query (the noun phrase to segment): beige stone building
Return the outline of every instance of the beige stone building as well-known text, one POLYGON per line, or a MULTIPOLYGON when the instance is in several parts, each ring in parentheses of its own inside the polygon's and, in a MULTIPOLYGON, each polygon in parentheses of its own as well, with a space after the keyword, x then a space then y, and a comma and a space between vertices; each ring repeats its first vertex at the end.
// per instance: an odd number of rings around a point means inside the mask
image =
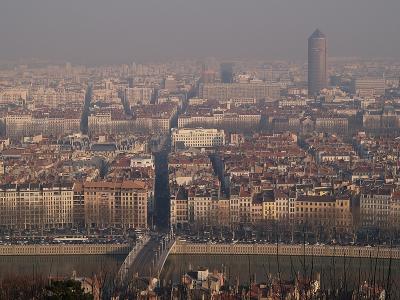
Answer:
POLYGON ((0 227, 10 229, 34 229, 57 228, 64 228, 73 226, 73 202, 74 194, 72 185, 59 186, 30 184, 28 185, 12 185, 2 186, 0 190, 0 227))
POLYGON ((305 224, 311 226, 327 226, 334 228, 345 230, 350 229, 352 225, 352 217, 350 203, 350 199, 347 197, 321 196, 298 196, 295 202, 295 219, 297 224, 305 224))
POLYGON ((5 121, 5 125, 6 135, 9 137, 16 138, 26 136, 30 136, 42 134, 47 135, 60 135, 76 133, 80 131, 80 112, 78 111, 72 114, 58 115, 50 114, 47 116, 37 116, 30 114, 15 114, 6 116, 5 121))
POLYGON ((80 187, 76 187, 76 193, 83 196, 84 224, 89 227, 96 227, 101 228, 113 226, 128 228, 147 228, 147 209, 148 193, 146 183, 141 181, 106 182, 102 181, 98 182, 86 182, 80 187))

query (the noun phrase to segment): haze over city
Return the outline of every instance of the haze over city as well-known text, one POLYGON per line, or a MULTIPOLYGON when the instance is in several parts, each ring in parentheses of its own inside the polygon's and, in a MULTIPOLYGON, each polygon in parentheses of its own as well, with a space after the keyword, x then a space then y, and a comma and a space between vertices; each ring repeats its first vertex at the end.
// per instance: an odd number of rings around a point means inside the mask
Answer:
POLYGON ((0 39, 1 43, 0 60, 11 60, 36 58, 40 59, 70 61, 74 63, 95 64, 125 63, 133 61, 162 61, 172 59, 201 58, 210 56, 225 59, 273 59, 306 60, 306 54, 304 40, 315 28, 319 28, 329 36, 329 56, 334 57, 400 57, 400 40, 397 34, 400 23, 398 16, 400 9, 400 1, 396 0, 377 1, 373 0, 298 0, 252 0, 248 1, 228 0, 205 0, 201 1, 167 0, 132 1, 124 0, 111 1, 101 0, 87 0, 55 1, 47 0, 25 1, 3 0, 0 5, 0 39))
POLYGON ((400 0, 241 0, 141 0, 64 0, 0 1, 0 300, 42 299, 114 300, 215 299, 313 300, 400 299, 400 33, 400 0))

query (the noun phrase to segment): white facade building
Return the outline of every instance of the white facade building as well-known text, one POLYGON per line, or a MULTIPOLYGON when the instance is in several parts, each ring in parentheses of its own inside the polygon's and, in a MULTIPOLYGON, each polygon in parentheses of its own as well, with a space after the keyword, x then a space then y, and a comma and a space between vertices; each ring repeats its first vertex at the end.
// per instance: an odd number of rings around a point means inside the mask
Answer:
POLYGON ((182 128, 178 129, 172 129, 172 146, 175 147, 181 142, 185 147, 202 148, 209 148, 214 147, 221 146, 225 144, 225 134, 223 130, 215 129, 210 129, 196 128, 192 129, 188 128, 182 128))

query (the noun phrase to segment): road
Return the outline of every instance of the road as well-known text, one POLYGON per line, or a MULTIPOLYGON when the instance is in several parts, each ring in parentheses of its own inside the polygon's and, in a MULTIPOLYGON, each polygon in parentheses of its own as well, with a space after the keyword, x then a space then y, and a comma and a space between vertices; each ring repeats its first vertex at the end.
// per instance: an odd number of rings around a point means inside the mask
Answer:
POLYGON ((153 275, 153 261, 156 257, 156 253, 159 248, 160 244, 158 238, 152 237, 151 239, 137 255, 132 265, 129 270, 128 274, 128 278, 133 278, 131 277, 137 274, 141 277, 147 277, 153 275))
POLYGON ((156 154, 155 158, 156 170, 155 194, 156 202, 156 224, 159 230, 167 230, 169 222, 170 200, 169 186, 168 171, 168 146, 166 146, 166 149, 156 154))

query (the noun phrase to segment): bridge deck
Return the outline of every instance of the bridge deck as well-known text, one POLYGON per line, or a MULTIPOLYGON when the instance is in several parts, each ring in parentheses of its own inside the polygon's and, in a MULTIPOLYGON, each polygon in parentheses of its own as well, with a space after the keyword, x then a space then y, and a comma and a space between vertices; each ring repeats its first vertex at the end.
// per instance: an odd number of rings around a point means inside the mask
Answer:
POLYGON ((121 267, 120 271, 123 275, 121 278, 121 284, 124 285, 128 283, 132 278, 139 277, 154 277, 158 276, 175 242, 175 241, 172 235, 161 236, 153 235, 146 238, 144 243, 133 250, 132 251, 121 267))

